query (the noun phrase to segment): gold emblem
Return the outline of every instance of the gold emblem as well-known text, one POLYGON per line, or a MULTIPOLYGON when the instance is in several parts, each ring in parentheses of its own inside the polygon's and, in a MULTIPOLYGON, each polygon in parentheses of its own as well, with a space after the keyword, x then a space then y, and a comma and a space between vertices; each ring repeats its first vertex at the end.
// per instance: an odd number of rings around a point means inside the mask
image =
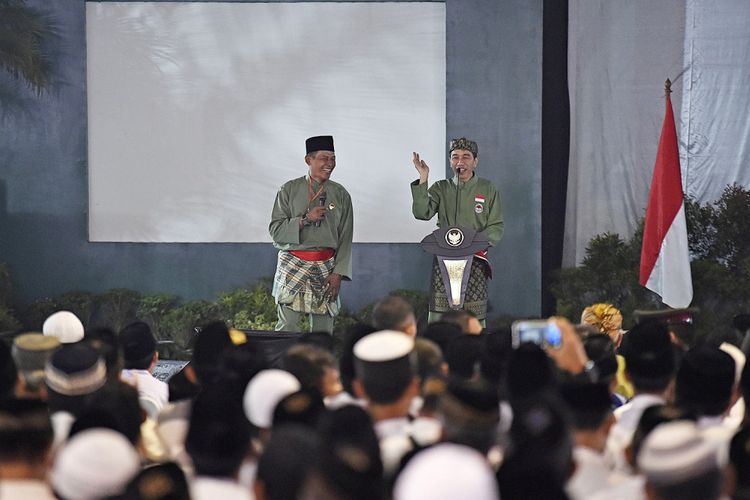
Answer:
POLYGON ((332 203, 329 203, 328 208, 330 210, 332 210, 336 208, 336 204, 334 202, 330 202, 332 203))

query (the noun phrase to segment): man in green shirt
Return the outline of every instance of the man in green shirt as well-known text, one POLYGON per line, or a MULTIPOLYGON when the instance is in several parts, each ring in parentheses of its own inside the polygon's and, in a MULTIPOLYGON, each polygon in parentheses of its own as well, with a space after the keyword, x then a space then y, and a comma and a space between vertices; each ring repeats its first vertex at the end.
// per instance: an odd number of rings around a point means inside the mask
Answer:
MULTIPOLYGON (((412 199, 412 211, 415 218, 422 220, 430 220, 436 213, 438 216, 437 227, 461 226, 468 227, 484 234, 492 247, 497 245, 503 236, 504 225, 500 198, 496 188, 490 181, 477 177, 475 172, 478 162, 478 147, 476 142, 463 138, 450 141, 450 164, 454 174, 452 178, 436 182, 428 189, 429 166, 421 159, 418 153, 413 153, 413 162, 420 178, 411 183, 412 199)), ((486 255, 477 254, 473 260, 463 308, 471 311, 484 323, 487 310, 487 280, 492 274, 486 255)), ((443 313, 451 309, 436 258, 434 259, 431 282, 429 322, 438 320, 443 313)))
POLYGON ((305 315, 309 315, 311 331, 324 331, 333 332, 333 318, 339 312, 339 292, 341 281, 351 279, 351 259, 353 228, 353 215, 350 195, 343 186, 329 179, 336 165, 336 161, 332 136, 317 136, 306 139, 306 152, 305 161, 310 169, 307 175, 287 182, 279 189, 273 207, 269 229, 274 245, 279 250, 273 292, 277 305, 278 320, 276 331, 299 331, 301 318, 305 315))

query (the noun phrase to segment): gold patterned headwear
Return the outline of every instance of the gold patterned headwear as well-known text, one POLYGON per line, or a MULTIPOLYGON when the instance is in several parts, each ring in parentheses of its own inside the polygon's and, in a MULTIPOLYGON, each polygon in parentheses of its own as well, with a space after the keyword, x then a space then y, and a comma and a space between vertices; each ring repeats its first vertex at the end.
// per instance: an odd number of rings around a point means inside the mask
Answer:
POLYGON ((601 333, 606 333, 620 330, 622 326, 622 314, 616 307, 611 304, 601 303, 597 303, 585 308, 582 314, 581 322, 598 328, 601 333))
POLYGON ((471 151, 475 158, 478 156, 478 146, 476 142, 462 137, 463 138, 454 139, 450 140, 449 153, 457 149, 471 151))

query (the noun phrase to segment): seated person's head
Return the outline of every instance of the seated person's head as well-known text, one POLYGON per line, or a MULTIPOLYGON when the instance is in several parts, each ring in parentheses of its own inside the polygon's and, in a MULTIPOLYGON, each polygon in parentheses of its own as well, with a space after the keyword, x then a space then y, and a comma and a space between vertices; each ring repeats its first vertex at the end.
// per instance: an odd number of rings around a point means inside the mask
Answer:
POLYGON ((485 455, 496 443, 499 435, 500 411, 498 392, 496 385, 481 379, 475 380, 465 380, 453 379, 448 384, 447 389, 442 395, 439 402, 439 410, 443 424, 444 440, 471 447, 485 455))
POLYGON ((365 410, 355 405, 347 405, 324 415, 319 426, 321 444, 319 458, 315 463, 303 487, 303 493, 299 498, 310 498, 380 500, 384 497, 384 470, 378 438, 373 428, 372 420, 365 410))
POLYGON ((460 326, 450 323, 442 321, 437 321, 428 325, 421 336, 436 343, 445 354, 448 343, 453 339, 461 336, 463 332, 460 326))
POLYGON ((575 380, 561 384, 561 394, 568 407, 572 422, 573 429, 577 432, 603 432, 605 438, 609 428, 614 422, 612 410, 612 405, 607 385, 599 383, 575 380))
POLYGON ((415 341, 415 348, 417 359, 417 372, 419 377, 423 381, 431 377, 441 377, 445 375, 447 370, 442 351, 434 342, 424 338, 417 338, 415 341))
POLYGON ((341 382, 344 390, 350 394, 354 395, 354 390, 352 386, 352 382, 355 377, 355 358, 353 352, 353 348, 356 343, 365 336, 376 331, 370 324, 358 323, 347 329, 344 336, 342 352, 339 361, 339 367, 341 382))
POLYGON ((464 334, 449 342, 445 351, 445 359, 448 365, 449 376, 455 378, 470 379, 478 375, 480 362, 484 341, 482 337, 476 335, 464 334))
POLYGON ((393 330, 400 331, 414 337, 417 332, 417 325, 415 316, 412 307, 405 299, 393 295, 389 295, 377 302, 373 308, 372 315, 372 326, 377 330, 393 330))
POLYGON ((123 357, 124 365, 124 369, 149 370, 158 359, 156 348, 156 340, 148 324, 142 321, 138 321, 129 324, 123 328, 119 335, 119 341, 123 357))
POLYGON ((683 420, 659 424, 646 438, 638 454, 637 463, 639 472, 646 477, 646 490, 649 498, 660 499, 707 500, 720 498, 722 477, 718 455, 718 447, 704 436, 694 422, 683 420))
POLYGON ((323 349, 310 344, 297 344, 290 347, 284 354, 281 360, 281 368, 293 374, 300 382, 303 389, 315 390, 323 397, 333 396, 342 390, 340 383, 338 368, 335 359, 331 353, 323 349))
POLYGON ((95 349, 85 343, 78 342, 71 344, 65 344, 53 353, 45 367, 45 382, 50 410, 53 413, 60 411, 67 412, 77 417, 85 408, 86 397, 103 387, 107 380, 107 374, 104 362, 95 349))
POLYGON ((674 348, 667 329, 664 325, 654 322, 647 322, 636 326, 625 335, 620 350, 626 361, 626 374, 637 392, 656 393, 661 393, 665 391, 673 379, 676 368, 674 348))
MULTIPOLYGON (((26 333, 15 338, 12 347, 13 359, 18 370, 19 381, 21 385, 20 390, 24 397, 38 397, 43 399, 47 397, 44 381, 44 374, 45 366, 56 349, 60 348, 60 342, 56 337, 48 336, 38 333, 26 333)), ((13 363, 4 364, 6 372, 12 369, 13 363)))
POLYGON ((572 455, 573 442, 569 431, 570 427, 562 403, 550 395, 541 394, 533 398, 526 398, 513 405, 513 420, 510 431, 510 445, 507 451, 507 455, 498 473, 501 498, 558 498, 574 467, 572 455))
POLYGON ((634 470, 637 468, 637 458, 643 443, 648 435, 660 424, 682 420, 696 421, 695 415, 680 408, 667 405, 654 405, 646 408, 643 412, 632 437, 631 443, 625 451, 626 458, 628 462, 634 470))
POLYGON ((256 498, 271 500, 282 500, 299 498, 299 493, 310 469, 319 461, 320 448, 321 444, 318 435, 305 426, 286 424, 274 430, 269 441, 264 448, 263 454, 259 458, 254 488, 256 498))
POLYGON ((553 390, 556 386, 555 371, 554 364, 541 347, 533 343, 523 343, 518 348, 513 350, 509 362, 507 383, 511 402, 519 400, 532 399, 538 395, 553 390))
POLYGON ((17 467, 17 469, 36 470, 41 473, 39 479, 44 478, 48 454, 53 441, 53 432, 47 404, 37 399, 12 399, 0 400, 0 457, 0 474, 5 479, 16 479, 9 474, 7 467, 17 467))
POLYGON ((232 391, 222 391, 216 387, 211 390, 204 390, 197 396, 193 404, 189 427, 185 442, 185 449, 189 455, 194 466, 196 475, 223 478, 235 478, 242 462, 249 450, 251 435, 251 426, 244 414, 241 402, 236 400, 232 391))
POLYGON ((589 360, 593 361, 596 368, 597 382, 608 383, 612 382, 616 375, 617 369, 617 360, 615 352, 615 347, 609 336, 602 334, 596 334, 586 337, 583 341, 583 345, 589 360))
POLYGON ((227 325, 223 322, 217 321, 209 324, 202 328, 197 334, 194 344, 192 358, 190 365, 200 385, 204 385, 212 383, 216 381, 220 375, 220 370, 222 358, 225 351, 230 348, 233 344, 227 325))
POLYGON ((484 342, 481 352, 480 371, 481 375, 486 379, 500 386, 501 391, 506 381, 508 366, 513 352, 512 345, 512 337, 510 327, 506 326, 495 330, 491 333, 482 337, 484 342))
POLYGON ((71 435, 78 431, 93 427, 106 427, 121 433, 134 445, 138 444, 141 436, 140 432, 141 426, 146 416, 140 405, 138 391, 132 386, 119 380, 109 380, 102 388, 86 397, 85 402, 86 409, 78 417, 70 431, 71 435))
POLYGON ((418 393, 418 379, 416 375, 416 355, 414 351, 414 339, 403 333, 387 330, 373 333, 364 337, 355 344, 353 351, 355 358, 355 391, 358 397, 365 397, 371 404, 384 405, 395 404, 408 397, 410 399, 418 393))
POLYGON ((470 311, 464 310, 451 310, 442 314, 440 320, 447 323, 452 323, 459 327, 464 334, 479 335, 483 330, 482 325, 475 314, 470 311))
POLYGON ((108 376, 111 378, 119 377, 122 366, 122 361, 121 351, 117 334, 110 327, 96 327, 85 330, 84 341, 86 342, 99 352, 107 367, 108 376))
POLYGON ((735 363, 730 355, 715 347, 699 346, 691 349, 684 356, 676 375, 675 394, 675 404, 700 416, 719 416, 729 409, 735 380, 735 363))

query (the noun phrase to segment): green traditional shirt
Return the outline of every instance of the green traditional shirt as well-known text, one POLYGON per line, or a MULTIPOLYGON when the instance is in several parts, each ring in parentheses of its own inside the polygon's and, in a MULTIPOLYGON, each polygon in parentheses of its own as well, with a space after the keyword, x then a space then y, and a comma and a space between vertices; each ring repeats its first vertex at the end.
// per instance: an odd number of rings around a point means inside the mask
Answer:
MULTIPOLYGON (((347 280, 351 280, 352 268, 353 214, 350 195, 343 186, 330 180, 326 181, 323 190, 326 194, 325 204, 328 212, 318 228, 313 225, 300 227, 300 223, 306 212, 317 205, 318 197, 308 201, 309 193, 309 175, 286 182, 279 190, 274 203, 269 230, 274 246, 280 250, 318 250, 332 247, 335 251, 335 266, 332 272, 340 275, 347 280)), ((317 192, 320 186, 314 179, 312 185, 313 194, 317 192)))
POLYGON ((457 177, 434 182, 428 190, 426 182, 421 184, 417 180, 411 183, 411 188, 413 201, 412 210, 414 217, 421 220, 430 220, 437 212, 438 216, 437 226, 442 227, 456 225, 469 227, 484 234, 492 246, 496 246, 503 236, 504 226, 500 196, 495 187, 490 181, 480 178, 475 174, 470 180, 457 186, 457 177), (458 192, 458 210, 456 210, 456 200, 458 192))

